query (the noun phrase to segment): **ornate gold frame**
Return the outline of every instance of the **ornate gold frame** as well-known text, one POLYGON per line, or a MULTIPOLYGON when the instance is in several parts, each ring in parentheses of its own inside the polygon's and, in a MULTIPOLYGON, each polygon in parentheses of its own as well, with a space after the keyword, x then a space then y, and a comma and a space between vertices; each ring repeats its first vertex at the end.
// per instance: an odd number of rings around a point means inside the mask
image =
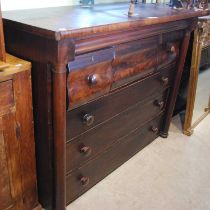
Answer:
POLYGON ((197 119, 195 123, 192 124, 193 112, 194 108, 195 100, 197 85, 201 55, 202 48, 206 45, 206 39, 208 40, 209 39, 208 24, 206 19, 203 18, 199 20, 198 26, 194 33, 193 51, 192 56, 189 85, 187 98, 187 102, 185 118, 184 123, 183 133, 189 136, 193 134, 193 130, 199 123, 202 120, 210 113, 210 95, 209 98, 209 102, 207 105, 208 107, 204 109, 204 114, 197 119))

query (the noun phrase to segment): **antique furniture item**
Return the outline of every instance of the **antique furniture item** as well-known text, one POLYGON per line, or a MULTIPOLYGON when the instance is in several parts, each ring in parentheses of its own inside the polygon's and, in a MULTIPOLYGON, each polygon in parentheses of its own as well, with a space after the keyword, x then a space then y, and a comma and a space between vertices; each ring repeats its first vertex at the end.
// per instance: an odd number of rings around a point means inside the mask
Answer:
POLYGON ((197 23, 197 16, 207 15, 207 11, 175 10, 165 6, 146 4, 135 6, 135 16, 128 17, 128 2, 120 4, 95 5, 93 8, 67 7, 11 12, 4 12, 4 22, 6 37, 6 47, 9 52, 30 60, 33 64, 32 76, 33 82, 34 105, 37 145, 38 181, 40 200, 44 208, 48 210, 64 210, 67 205, 102 179, 159 136, 167 137, 188 46, 190 35, 197 23))
POLYGON ((4 40, 1 13, 0 11, 0 89, 0 210, 41 210, 41 206, 38 204, 35 157, 34 132, 34 128, 32 108, 31 71, 31 65, 30 63, 17 58, 5 53, 4 40))
POLYGON ((31 64, 7 54, 6 57, 6 62, 0 62, 0 210, 41 210, 41 207, 38 205, 37 190, 35 163, 35 152, 33 123, 32 106, 31 81, 31 64))
POLYGON ((194 33, 194 39, 192 56, 190 76, 188 91, 187 103, 185 115, 184 127, 183 132, 187 135, 192 135, 194 129, 202 119, 203 120, 210 112, 210 69, 200 71, 201 64, 202 62, 202 66, 206 66, 210 60, 210 52, 208 49, 210 45, 210 15, 205 17, 199 18, 199 23, 197 28, 194 33), (205 105, 202 106, 203 101, 205 101, 205 105), (209 60, 205 58, 209 56, 209 60), (207 48, 207 53, 206 51, 207 48))

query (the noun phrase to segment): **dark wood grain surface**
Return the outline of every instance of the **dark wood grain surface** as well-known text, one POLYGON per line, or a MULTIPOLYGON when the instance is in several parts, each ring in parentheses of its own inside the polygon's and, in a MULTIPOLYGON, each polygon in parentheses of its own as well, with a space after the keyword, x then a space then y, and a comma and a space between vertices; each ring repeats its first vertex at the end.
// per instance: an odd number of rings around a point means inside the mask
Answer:
MULTIPOLYGON (((153 96, 153 98, 145 99, 146 100, 139 99, 140 101, 127 109, 127 110, 104 122, 87 132, 82 134, 78 137, 71 141, 67 143, 67 156, 66 161, 67 169, 67 173, 76 168, 77 168, 83 164, 88 160, 93 158, 111 145, 119 139, 127 135, 131 131, 136 128, 141 126, 147 121, 152 119, 159 114, 164 110, 167 98, 167 91, 163 95, 157 96, 153 96), (80 149, 85 146, 91 148, 91 154, 86 156, 80 149), (164 103, 160 108, 157 103, 164 103)), ((117 102, 121 104, 121 101, 117 102)))
POLYGON ((66 116, 67 118, 67 141, 69 141, 77 136, 81 134, 114 116, 140 101, 148 97, 152 98, 153 95, 163 91, 172 86, 175 72, 175 63, 167 68, 163 69, 159 72, 148 77, 123 88, 121 90, 115 91, 111 94, 106 95, 95 101, 90 102, 85 105, 78 107, 78 108, 67 112, 66 116), (84 122, 83 118, 86 113, 94 117, 94 120, 92 124, 87 126, 84 122), (165 85, 161 78, 168 78, 168 83, 165 85))
POLYGON ((112 79, 112 73, 111 62, 109 61, 110 62, 105 62, 90 66, 82 69, 78 69, 78 71, 71 71, 71 69, 67 79, 68 92, 69 100, 69 107, 72 108, 78 107, 80 105, 90 100, 105 94, 109 92, 111 87, 112 79))
POLYGON ((125 3, 119 4, 96 5, 92 8, 83 8, 79 6, 59 7, 55 8, 35 9, 23 11, 11 11, 2 13, 5 19, 21 23, 19 27, 31 33, 39 34, 43 36, 47 36, 58 40, 63 38, 74 37, 81 35, 93 34, 99 32, 105 32, 122 29, 125 30, 131 27, 136 27, 163 23, 185 19, 209 14, 207 11, 180 10, 172 9, 167 6, 148 4, 142 4, 136 5, 135 15, 132 18, 127 16, 129 4, 125 3))
POLYGON ((67 203, 69 203, 85 192, 93 186, 111 172, 121 165, 139 151, 154 140, 158 135, 158 130, 156 133, 152 131, 152 127, 160 128, 161 122, 162 120, 161 115, 148 122, 143 126, 133 130, 121 139, 114 145, 108 149, 102 154, 81 167, 73 171, 71 174, 67 175, 67 193, 66 195, 67 199, 67 203), (87 183, 81 182, 83 177, 87 179, 87 183), (109 165, 107 168, 107 164, 109 165))
POLYGON ((121 86, 131 83, 131 82, 144 77, 149 74, 153 73, 156 69, 157 68, 158 38, 159 37, 155 36, 154 37, 135 41, 122 44, 116 46, 115 57, 112 64, 113 68, 113 80, 112 89, 115 89, 121 86))

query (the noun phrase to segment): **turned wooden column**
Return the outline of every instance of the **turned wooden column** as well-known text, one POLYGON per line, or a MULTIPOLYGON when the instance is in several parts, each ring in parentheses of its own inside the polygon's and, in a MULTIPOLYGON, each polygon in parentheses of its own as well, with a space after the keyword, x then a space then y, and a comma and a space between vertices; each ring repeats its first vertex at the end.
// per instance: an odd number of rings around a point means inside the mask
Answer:
POLYGON ((66 151, 65 147, 66 139, 66 87, 66 66, 61 64, 56 64, 58 65, 53 66, 52 70, 53 92, 53 128, 54 144, 54 148, 56 148, 54 151, 54 165, 55 175, 54 180, 56 189, 55 192, 55 197, 56 209, 64 210, 66 205, 65 206, 66 201, 65 196, 66 189, 65 188, 66 184, 65 183, 65 173, 66 169, 65 164, 66 151))
POLYGON ((67 104, 66 97, 67 91, 66 93, 67 73, 67 63, 74 59, 74 48, 72 44, 71 40, 67 40, 63 41, 62 40, 58 42, 58 51, 57 58, 56 62, 52 64, 52 69, 51 67, 52 75, 52 90, 53 96, 52 100, 53 106, 52 110, 53 116, 53 131, 54 153, 54 181, 55 185, 54 194, 55 209, 62 210, 66 210, 66 116, 67 104))

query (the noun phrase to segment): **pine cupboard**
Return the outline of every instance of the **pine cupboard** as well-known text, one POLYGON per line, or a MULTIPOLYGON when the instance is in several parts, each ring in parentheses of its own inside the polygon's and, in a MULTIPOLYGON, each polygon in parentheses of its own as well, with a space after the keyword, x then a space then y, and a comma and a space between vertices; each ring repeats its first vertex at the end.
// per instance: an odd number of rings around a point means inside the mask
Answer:
POLYGON ((38 203, 36 173, 35 151, 34 132, 34 128, 32 108, 31 76, 31 64, 8 54, 6 54, 6 62, 0 62, 0 210, 42 210, 38 203))

